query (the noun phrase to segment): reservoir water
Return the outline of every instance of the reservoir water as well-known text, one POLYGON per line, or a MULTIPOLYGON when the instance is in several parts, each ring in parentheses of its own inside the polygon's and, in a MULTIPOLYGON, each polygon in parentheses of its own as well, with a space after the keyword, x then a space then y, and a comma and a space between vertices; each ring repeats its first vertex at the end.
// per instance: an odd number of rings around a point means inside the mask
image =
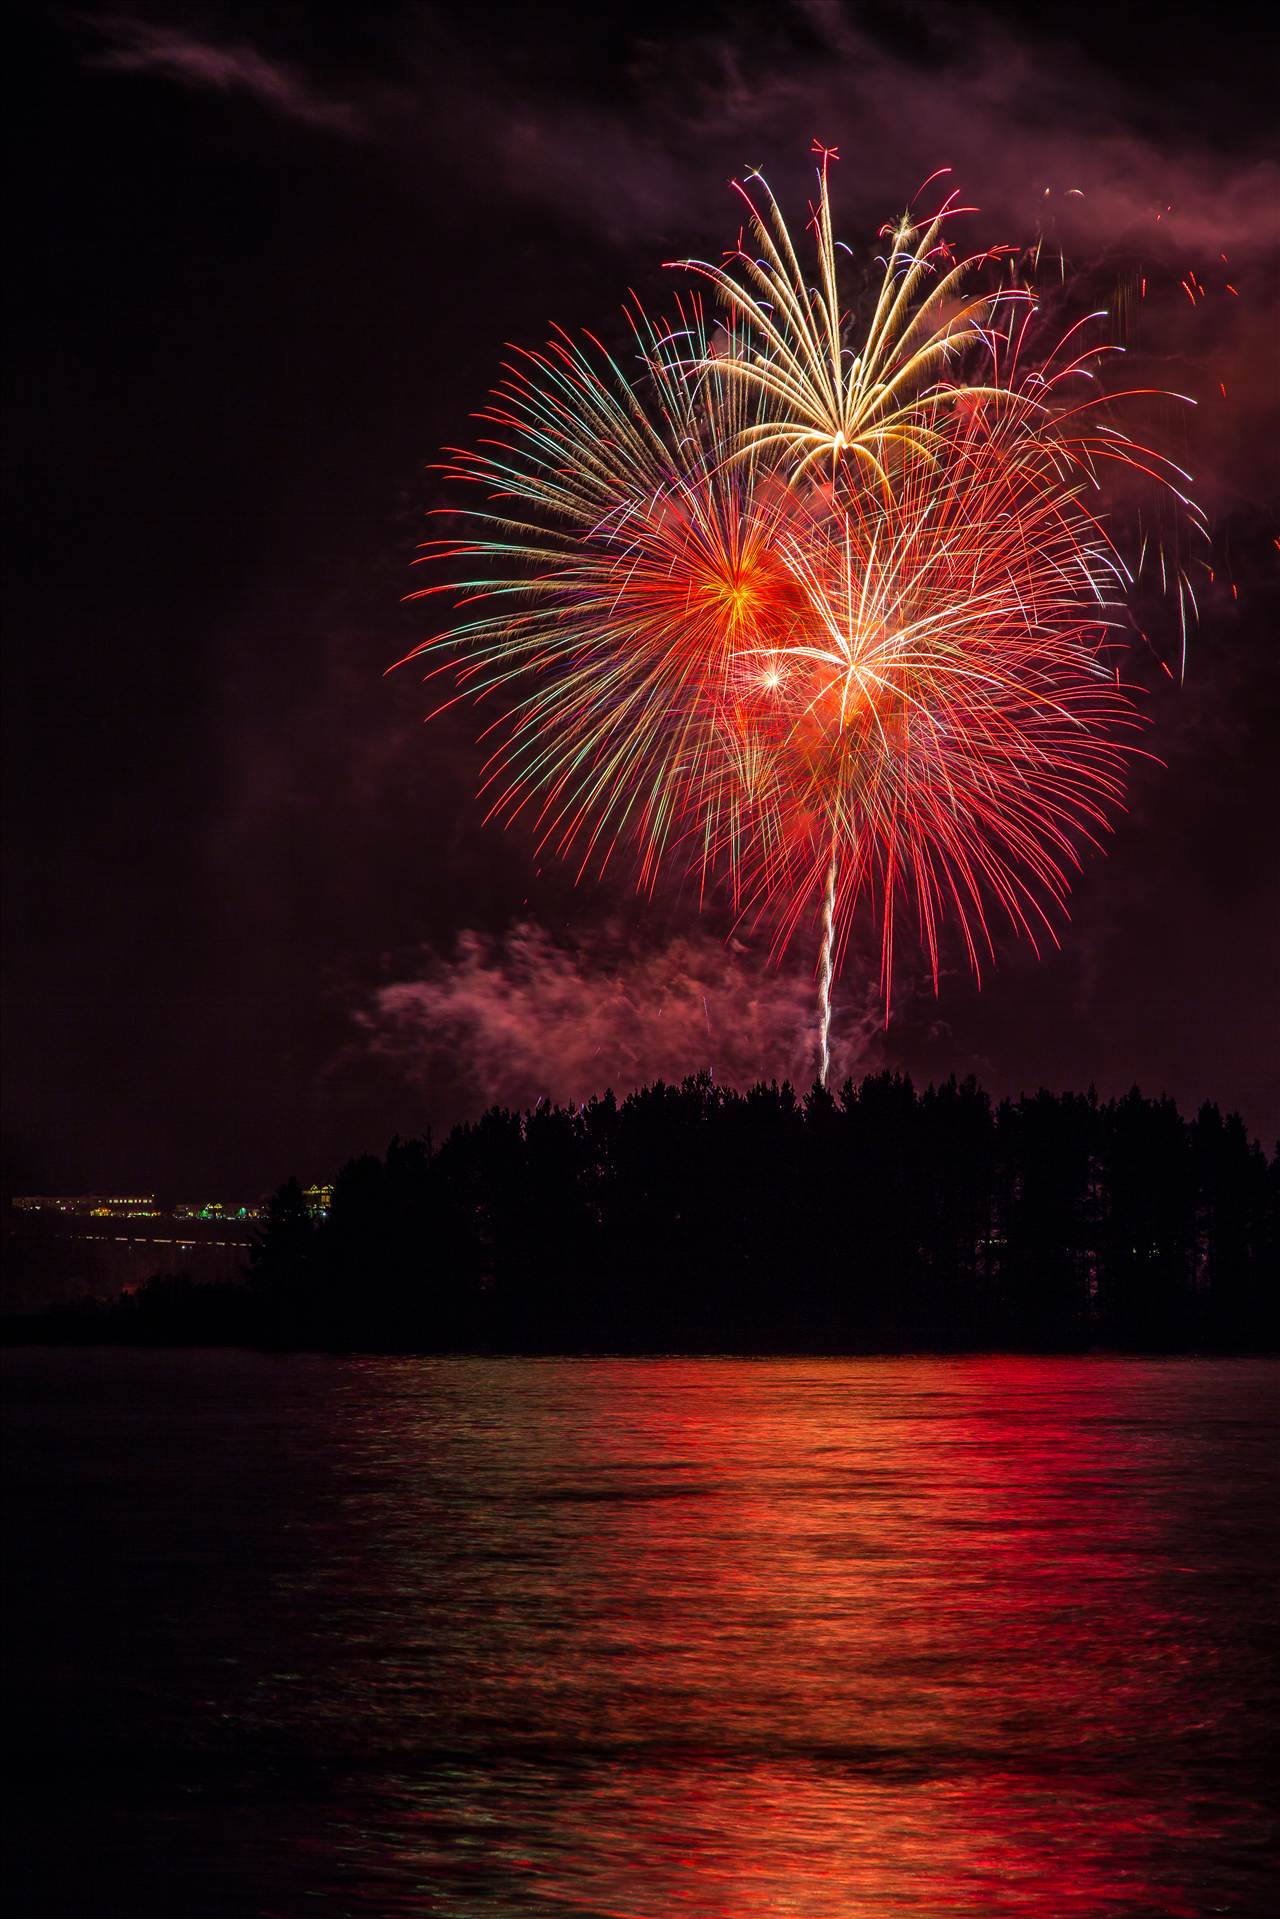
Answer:
POLYGON ((5 1353, 7 1847, 17 1912, 88 1915, 411 1915, 445 1919, 835 1919, 1263 1915, 1280 1911, 1275 1813, 1280 1794, 1280 1362, 1247 1360, 953 1359, 834 1361, 275 1359, 244 1354, 28 1350, 5 1353))

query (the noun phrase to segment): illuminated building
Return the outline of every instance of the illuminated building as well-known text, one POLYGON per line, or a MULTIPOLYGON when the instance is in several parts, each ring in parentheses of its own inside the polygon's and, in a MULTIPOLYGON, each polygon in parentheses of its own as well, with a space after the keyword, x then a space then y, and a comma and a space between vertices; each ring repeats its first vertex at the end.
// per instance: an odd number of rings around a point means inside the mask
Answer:
POLYGON ((35 1195, 15 1196, 11 1203, 15 1210, 26 1212, 45 1212, 75 1217, 118 1218, 156 1218, 162 1215, 154 1194, 125 1196, 89 1194, 66 1196, 35 1195))
POLYGON ((174 1207, 173 1218, 229 1223, 259 1218, 262 1210, 259 1206, 254 1206, 216 1201, 208 1201, 201 1203, 180 1203, 174 1207))

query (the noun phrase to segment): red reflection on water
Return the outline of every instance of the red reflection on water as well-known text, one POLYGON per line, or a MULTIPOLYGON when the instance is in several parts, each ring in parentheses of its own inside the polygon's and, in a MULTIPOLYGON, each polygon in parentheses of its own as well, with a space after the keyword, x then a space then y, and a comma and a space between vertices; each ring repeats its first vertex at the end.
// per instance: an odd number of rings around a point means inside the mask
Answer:
POLYGON ((631 1495, 618 1511, 603 1505, 588 1550, 626 1648, 600 1724, 650 1749, 640 1763, 605 1763, 590 1789, 560 1801, 567 1824, 533 1874, 539 1893, 566 1908, 643 1919, 674 1913, 848 1919, 877 1913, 1193 1914, 1203 1908, 1169 1879, 1168 1862, 1193 1829, 1185 1785, 1161 1758, 1190 1728, 1178 1680, 1178 1627, 1151 1574, 1161 1554, 1160 1506, 1149 1497, 1144 1447, 1104 1367, 991 1360, 863 1367, 666 1365, 637 1392, 634 1367, 598 1368, 600 1416, 586 1428, 585 1473, 621 1479, 631 1495))

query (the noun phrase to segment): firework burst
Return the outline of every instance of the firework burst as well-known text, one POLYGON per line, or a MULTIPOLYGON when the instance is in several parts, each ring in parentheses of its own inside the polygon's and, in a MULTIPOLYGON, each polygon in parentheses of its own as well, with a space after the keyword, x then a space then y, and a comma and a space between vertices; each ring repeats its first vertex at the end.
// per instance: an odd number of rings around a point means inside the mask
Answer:
POLYGON ((888 486, 892 464, 909 453, 928 454, 938 446, 937 412, 943 401, 942 374, 983 338, 1000 294, 964 292, 975 268, 1012 251, 1006 247, 960 258, 949 238, 950 222, 967 211, 954 194, 923 224, 905 216, 882 233, 881 280, 870 289, 861 327, 842 299, 841 253, 832 225, 828 171, 835 150, 820 148, 819 197, 810 217, 818 273, 811 283, 775 198, 758 172, 734 186, 748 211, 748 229, 760 252, 739 246, 721 265, 687 259, 681 266, 709 280, 737 323, 730 376, 762 398, 765 416, 744 429, 740 451, 784 453, 793 482, 815 467, 849 471, 853 485, 873 480, 888 486))
POLYGON ((779 953, 811 915, 819 924, 819 1077, 826 1078, 832 984, 859 909, 878 923, 887 1007, 898 922, 908 912, 938 983, 942 926, 955 925, 976 974, 994 947, 993 918, 1036 944, 1062 912, 1082 845, 1098 842, 1119 805, 1138 718, 1121 672, 1132 577, 1111 482, 1141 480, 1196 524, 1180 470, 1123 428, 1123 409, 1140 396, 1106 391, 1113 350, 1091 315, 1041 350, 1038 303, 1002 248, 960 259, 947 237, 955 197, 927 221, 896 224, 865 304, 844 300, 824 151, 811 221, 818 275, 811 287, 777 205, 757 175, 745 195, 758 257, 739 245, 722 266, 685 263, 716 287, 724 319, 713 329, 694 298, 666 326, 633 311, 626 367, 594 339, 563 335, 513 361, 482 415, 487 436, 444 469, 472 494, 455 537, 428 542, 428 555, 466 564, 466 579, 423 589, 460 596, 450 625, 414 652, 457 674, 458 694, 496 702, 482 787, 492 816, 534 818, 538 846, 600 870, 625 846, 645 890, 672 859, 707 885, 723 878, 738 913, 767 926, 779 953))
POLYGON ((476 449, 457 452, 445 472, 482 496, 461 510, 461 534, 427 543, 428 555, 476 566, 469 578, 422 593, 460 592, 458 618, 409 657, 444 653, 436 671, 456 667, 460 689, 478 699, 501 696, 481 788, 492 814, 507 822, 531 812, 539 846, 601 871, 622 844, 635 855, 640 884, 650 889, 672 844, 698 846, 705 880, 715 848, 736 876, 746 814, 764 783, 763 744, 755 716, 771 685, 770 656, 795 587, 779 539, 797 503, 754 454, 730 457, 760 418, 759 404, 722 373, 732 355, 714 353, 696 300, 668 327, 633 313, 630 371, 588 335, 580 343, 564 335, 513 362, 480 418, 491 431, 476 449))

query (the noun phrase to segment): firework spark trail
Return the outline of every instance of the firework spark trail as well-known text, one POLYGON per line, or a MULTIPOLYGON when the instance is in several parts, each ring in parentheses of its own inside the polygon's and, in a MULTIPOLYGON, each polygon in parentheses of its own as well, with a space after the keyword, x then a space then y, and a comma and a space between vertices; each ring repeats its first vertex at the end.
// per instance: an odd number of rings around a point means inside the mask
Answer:
POLYGON ((818 1083, 825 1088, 830 1070, 830 1032, 837 869, 837 857, 834 848, 828 866, 824 892, 819 967, 819 1058, 818 1083))
MULTIPOLYGON (((1052 931, 1084 844, 1097 844, 1121 801, 1136 715, 1119 668, 1134 574, 1108 481, 1139 482, 1198 529, 1181 470, 1121 427, 1119 410, 1143 395, 1107 390, 1112 348, 1088 315, 1042 349, 1035 288, 1017 282, 1008 247, 960 259, 948 236, 959 206, 894 225, 864 320, 842 293, 824 152, 812 222, 819 274, 811 286, 773 196, 749 203, 759 258, 739 247, 722 267, 686 263, 714 285, 726 315, 713 330, 695 297, 667 325, 631 311, 632 361, 626 368, 591 335, 517 355, 481 417, 487 436, 444 468, 470 495, 454 537, 427 542, 427 557, 465 563, 466 578, 422 590, 458 596, 453 620, 409 655, 456 674, 457 694, 496 704, 481 787, 492 817, 533 820, 536 845, 600 872, 625 848, 645 892, 673 862, 695 876, 700 898, 723 880, 736 918, 769 927, 779 956, 803 922, 818 919, 819 1078, 827 1079, 832 995, 860 900, 878 921, 887 1016, 897 921, 908 904, 937 989, 942 925, 956 926, 976 975, 994 950, 991 911, 1034 945, 1052 931), (984 263, 1001 263, 994 289, 967 290, 984 263)), ((1166 575, 1184 618, 1189 588, 1180 561, 1166 575)))

